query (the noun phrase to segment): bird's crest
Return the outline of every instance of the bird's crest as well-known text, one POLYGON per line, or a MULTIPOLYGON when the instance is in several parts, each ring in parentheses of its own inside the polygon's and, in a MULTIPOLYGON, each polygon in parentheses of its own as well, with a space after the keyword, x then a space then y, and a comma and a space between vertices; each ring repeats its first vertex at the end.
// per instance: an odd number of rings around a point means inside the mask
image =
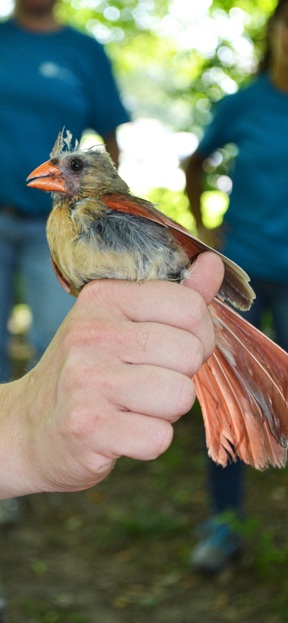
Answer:
MULTIPOLYGON (((53 159, 61 157, 63 154, 77 152, 80 147, 80 143, 76 138, 74 146, 72 144, 73 137, 71 132, 68 129, 65 136, 65 125, 60 133, 59 131, 58 136, 52 150, 50 154, 50 158, 53 159)), ((107 153, 103 144, 95 145, 92 148, 90 145, 89 139, 85 138, 81 143, 81 150, 89 153, 90 152, 100 151, 101 152, 107 153)))
POLYGON ((51 158, 59 158, 65 151, 69 152, 77 150, 79 146, 79 142, 76 138, 74 147, 72 147, 72 138, 73 140, 72 133, 68 130, 66 130, 66 136, 64 136, 65 130, 64 126, 62 130, 58 135, 57 139, 53 147, 52 151, 50 155, 51 158))

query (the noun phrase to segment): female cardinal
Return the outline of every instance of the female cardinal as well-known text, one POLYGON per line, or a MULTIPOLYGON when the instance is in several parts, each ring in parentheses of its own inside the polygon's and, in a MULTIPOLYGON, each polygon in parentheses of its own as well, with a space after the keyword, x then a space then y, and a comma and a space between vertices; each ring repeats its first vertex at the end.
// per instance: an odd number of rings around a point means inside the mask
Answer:
MULTIPOLYGON (((54 268, 59 281, 66 290, 76 297, 87 281, 105 278, 137 280, 160 279, 181 282, 191 262, 201 253, 210 249, 181 226, 164 215, 149 202, 131 195, 126 184, 119 176, 108 154, 101 149, 85 150, 76 145, 71 147, 71 135, 68 131, 65 139, 63 131, 58 136, 49 160, 33 171, 28 178, 30 186, 53 192, 53 207, 47 223, 47 236, 54 268)), ((224 466, 238 455, 243 461, 259 469, 272 465, 280 467, 285 465, 288 434, 287 382, 288 370, 288 356, 284 351, 245 320, 222 300, 226 299, 241 310, 249 309, 255 296, 246 273, 229 259, 222 256, 225 266, 225 277, 217 296, 210 305, 210 311, 216 330, 216 349, 194 378, 197 395, 201 405, 206 429, 206 438, 209 454, 217 463, 224 466)))

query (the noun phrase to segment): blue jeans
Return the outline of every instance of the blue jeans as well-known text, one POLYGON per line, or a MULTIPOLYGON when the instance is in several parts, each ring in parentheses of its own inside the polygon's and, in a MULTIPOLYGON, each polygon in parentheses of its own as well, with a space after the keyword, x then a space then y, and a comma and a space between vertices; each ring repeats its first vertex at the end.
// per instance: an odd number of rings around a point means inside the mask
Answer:
MULTIPOLYGON (((275 342, 279 344, 284 350, 288 351, 288 284, 283 284, 263 281, 258 279, 252 279, 251 284, 256 294, 256 299, 248 312, 243 312, 242 315, 252 324, 258 328, 261 328, 261 317, 264 311, 270 311, 272 315, 275 342)), ((218 466, 210 459, 208 459, 208 485, 212 506, 213 512, 217 514, 229 509, 233 509, 241 516, 242 512, 243 498, 243 463, 239 460, 235 463, 230 464, 225 468, 218 466)))
POLYGON ((37 358, 41 357, 61 323, 75 302, 75 299, 65 292, 56 278, 51 262, 49 249, 46 239, 46 222, 45 218, 28 219, 9 215, 0 212, 0 382, 11 380, 7 352, 8 336, 7 322, 15 300, 14 294, 15 274, 20 273, 23 285, 23 301, 31 307, 33 314, 33 323, 29 336, 29 340, 36 350, 37 358))

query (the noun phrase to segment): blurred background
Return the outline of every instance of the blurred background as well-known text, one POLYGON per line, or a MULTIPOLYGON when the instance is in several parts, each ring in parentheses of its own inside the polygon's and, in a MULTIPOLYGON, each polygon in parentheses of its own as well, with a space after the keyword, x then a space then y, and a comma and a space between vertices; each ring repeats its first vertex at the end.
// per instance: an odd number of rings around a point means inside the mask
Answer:
MULTIPOLYGON (((0 565, 8 606, 8 623, 127 623, 170 623, 217 622, 221 621, 278 623, 288 620, 288 547, 287 543, 288 485, 286 470, 261 473, 248 469, 247 523, 241 528, 246 550, 237 566, 226 569, 214 579, 201 578, 189 570, 187 560, 193 543, 195 526, 207 515, 201 414, 197 406, 175 428, 175 439, 170 449, 154 463, 143 464, 125 459, 119 461, 111 477, 90 491, 76 494, 36 495, 27 500, 25 514, 18 526, 0 528, 0 565)), ((185 193, 185 160, 196 148, 211 117, 214 104, 227 94, 235 93, 255 71, 263 49, 264 26, 276 3, 272 0, 129 0, 61 0, 56 7, 58 19, 94 36, 105 48, 112 61, 123 102, 130 113, 132 121, 119 128, 117 138, 122 152, 119 171, 133 192, 157 203, 164 212, 191 230, 196 231, 185 193)), ((219 225, 228 205, 233 183, 229 175, 238 148, 230 143, 205 162, 206 184, 202 198, 206 227, 219 225)), ((15 305, 10 322, 11 352, 18 375, 32 353, 24 337, 31 322, 31 312, 24 304, 15 305)), ((13 10, 13 0, 0 0, 0 18, 5 19, 13 10)), ((100 139, 88 131, 86 138, 93 143, 100 139)))
MULTIPOLYGON (((92 35, 102 44, 111 59, 123 102, 131 116, 132 122, 119 128, 117 138, 122 153, 119 171, 134 193, 156 202, 166 214, 194 232, 194 220, 188 208, 188 200, 183 192, 185 185, 184 162, 197 147, 206 125, 210 123, 214 104, 227 94, 235 93, 256 70, 264 45, 263 39, 265 24, 276 5, 275 0, 213 0, 163 0, 60 0, 55 8, 58 19, 92 35)), ((229 203, 229 195, 232 190, 232 181, 229 175, 238 147, 230 144, 217 152, 205 164, 207 176, 202 201, 205 225, 212 228, 220 224, 229 203)), ((21 306, 15 308, 10 331, 18 331, 17 322, 26 331, 30 311, 21 306)), ((4 19, 13 12, 14 0, 0 0, 0 19, 4 19)), ((88 132, 91 143, 102 140, 88 132)))

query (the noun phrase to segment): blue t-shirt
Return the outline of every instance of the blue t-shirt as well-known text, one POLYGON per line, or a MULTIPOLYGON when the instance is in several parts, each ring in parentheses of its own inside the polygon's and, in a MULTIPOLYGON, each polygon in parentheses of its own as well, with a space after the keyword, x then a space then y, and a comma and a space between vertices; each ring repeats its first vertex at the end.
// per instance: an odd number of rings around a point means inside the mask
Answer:
POLYGON ((214 119, 199 145, 198 151, 205 156, 228 143, 235 143, 239 150, 233 175, 233 188, 229 207, 224 219, 228 226, 224 244, 223 253, 243 267, 251 277, 288 283, 288 94, 274 87, 267 74, 263 74, 245 89, 223 99, 218 106, 214 119))
POLYGON ((102 46, 92 38, 68 27, 52 33, 38 33, 22 29, 12 19, 0 24, 0 138, 1 168, 0 204, 11 204, 30 214, 48 213, 51 206, 51 195, 26 187, 26 178, 33 169, 47 159, 59 132, 65 126, 73 135, 73 139, 80 139, 83 129, 92 128, 101 136, 112 133, 118 125, 130 120, 120 100, 111 71, 111 67, 102 46))

